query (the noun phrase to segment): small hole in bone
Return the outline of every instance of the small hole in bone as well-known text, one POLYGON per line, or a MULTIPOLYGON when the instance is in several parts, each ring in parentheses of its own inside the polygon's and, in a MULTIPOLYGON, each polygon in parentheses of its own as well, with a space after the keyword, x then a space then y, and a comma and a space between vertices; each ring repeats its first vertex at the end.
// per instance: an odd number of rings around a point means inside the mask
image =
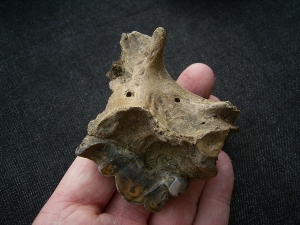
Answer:
POLYGON ((179 98, 175 98, 175 102, 180 102, 180 99, 179 98))
POLYGON ((132 95, 132 91, 131 93, 130 91, 126 93, 126 97, 132 97, 133 93, 132 95))

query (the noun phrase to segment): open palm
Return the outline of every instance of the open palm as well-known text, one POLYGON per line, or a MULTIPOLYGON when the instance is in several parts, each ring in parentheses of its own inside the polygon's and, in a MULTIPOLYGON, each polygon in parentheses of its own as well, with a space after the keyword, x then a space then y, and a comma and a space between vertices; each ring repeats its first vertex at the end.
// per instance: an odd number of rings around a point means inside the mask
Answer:
MULTIPOLYGON (((134 205, 127 202, 123 199, 116 189, 114 179, 115 178, 103 176, 98 170, 96 164, 92 161, 81 157, 77 157, 46 204, 41 210, 33 224, 35 225, 44 224, 70 224, 75 225, 79 224, 90 225, 132 225, 151 224, 158 225, 162 224, 166 225, 170 224, 174 225, 207 224, 228 224, 231 195, 233 187, 233 171, 231 162, 227 154, 221 151, 217 163, 219 172, 216 177, 206 181, 193 182, 185 193, 176 198, 171 197, 160 212, 156 213, 152 213, 148 211, 141 205, 134 205)), ((210 95, 214 85, 214 75, 211 69, 206 65, 197 63, 190 66, 182 72, 177 81, 180 85, 190 91, 203 97, 218 101, 216 97, 210 95)))

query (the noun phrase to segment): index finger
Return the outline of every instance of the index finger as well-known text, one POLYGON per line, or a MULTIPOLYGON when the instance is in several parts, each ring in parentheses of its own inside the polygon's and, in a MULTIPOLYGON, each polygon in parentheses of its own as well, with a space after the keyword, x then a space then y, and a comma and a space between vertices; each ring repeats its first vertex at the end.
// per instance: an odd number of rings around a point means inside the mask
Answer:
POLYGON ((177 79, 178 84, 182 87, 197 95, 201 96, 204 98, 208 99, 210 96, 212 92, 214 86, 215 80, 214 74, 211 68, 204 64, 200 63, 195 63, 186 68, 177 79))

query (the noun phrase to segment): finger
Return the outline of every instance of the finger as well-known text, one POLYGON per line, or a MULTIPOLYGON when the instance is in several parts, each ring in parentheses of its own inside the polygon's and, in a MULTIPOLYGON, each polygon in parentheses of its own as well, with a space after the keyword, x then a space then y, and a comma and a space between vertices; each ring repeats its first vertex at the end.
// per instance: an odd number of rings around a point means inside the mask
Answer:
POLYGON ((56 194, 60 195, 64 198, 74 202, 86 205, 96 205, 99 209, 100 214, 113 194, 116 189, 113 178, 108 178, 104 176, 99 172, 96 164, 92 161, 81 157, 77 157, 72 164, 63 178, 55 191, 56 194))
POLYGON ((104 211, 106 213, 111 215, 115 217, 120 224, 132 224, 130 225, 146 224, 151 212, 146 209, 143 205, 135 205, 127 202, 122 198, 121 194, 116 191, 114 195, 104 211))
POLYGON ((234 181, 233 171, 232 164, 229 157, 225 152, 221 151, 218 158, 217 164, 219 171, 216 177, 206 181, 205 185, 202 192, 198 206, 197 213, 193 224, 196 225, 206 224, 227 225, 228 223, 230 211, 230 204, 234 181))
POLYGON ((199 95, 205 98, 209 98, 214 86, 214 80, 215 82, 214 74, 210 67, 204 64, 200 63, 195 63, 186 68, 181 74, 178 78, 177 81, 182 87, 190 91, 195 94, 199 95))
POLYGON ((213 95, 210 95, 209 99, 215 101, 220 101, 220 99, 213 95))
POLYGON ((161 224, 170 224, 175 225, 188 224, 192 224, 195 215, 197 210, 197 204, 202 190, 205 183, 204 181, 198 181, 190 184, 190 186, 186 192, 181 195, 177 197, 171 197, 163 208, 161 212, 153 214, 150 217, 148 224, 154 224, 152 225, 161 224))
POLYGON ((45 222, 53 221, 57 221, 63 218, 65 222, 68 221, 73 221, 75 219, 78 224, 86 220, 96 219, 98 214, 100 214, 116 189, 113 178, 107 178, 100 174, 95 163, 85 158, 77 157, 72 164, 62 179, 55 191, 42 209, 33 224, 45 224, 45 222), (79 212, 80 216, 77 217, 79 212))

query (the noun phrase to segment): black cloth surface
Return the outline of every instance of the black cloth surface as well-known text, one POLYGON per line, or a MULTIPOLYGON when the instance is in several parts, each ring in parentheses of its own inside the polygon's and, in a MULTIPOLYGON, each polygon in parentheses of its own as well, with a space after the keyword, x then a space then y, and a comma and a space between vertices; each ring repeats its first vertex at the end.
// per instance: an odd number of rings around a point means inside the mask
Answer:
POLYGON ((230 224, 300 224, 300 179, 299 128, 300 23, 300 1, 295 0, 289 1, 180 1, 176 0, 122 1, 71 0, 59 1, 30 1, 6 0, 0 2, 0 90, 1 108, 0 112, 1 196, 0 224, 30 224, 52 193, 75 157, 74 151, 85 136, 88 122, 104 109, 111 92, 108 86, 108 79, 105 74, 119 57, 120 51, 119 41, 122 33, 128 33, 135 30, 151 36, 156 27, 163 27, 167 33, 167 43, 164 56, 166 68, 175 80, 188 65, 200 61, 210 66, 215 73, 216 83, 213 93, 222 100, 229 100, 242 111, 236 123, 240 128, 240 132, 232 134, 223 148, 232 159, 235 175, 235 184, 231 205, 230 224))

